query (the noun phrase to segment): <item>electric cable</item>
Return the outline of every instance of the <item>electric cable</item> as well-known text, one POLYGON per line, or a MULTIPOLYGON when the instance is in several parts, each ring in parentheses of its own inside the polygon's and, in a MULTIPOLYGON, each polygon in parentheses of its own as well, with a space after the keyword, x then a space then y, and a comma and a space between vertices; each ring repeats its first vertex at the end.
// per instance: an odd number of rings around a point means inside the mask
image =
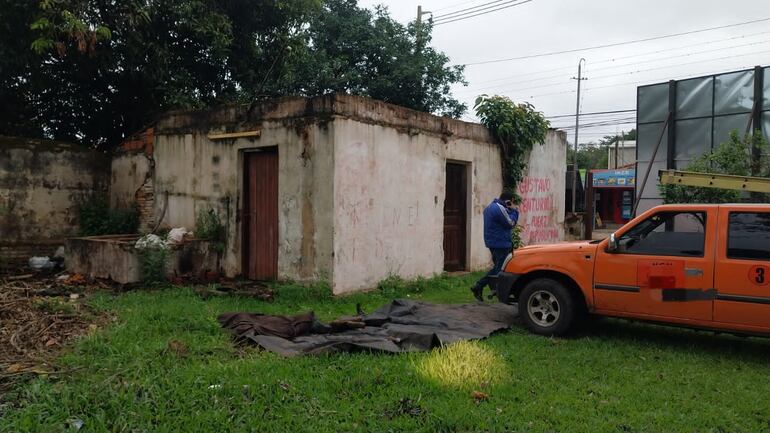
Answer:
POLYGON ((763 22, 770 21, 770 17, 748 21, 688 31, 664 35, 655 36, 641 39, 592 46, 573 49, 564 50, 507 58, 464 63, 463 66, 473 66, 496 63, 550 56, 560 54, 571 53, 612 47, 664 39, 681 36, 694 34, 752 24, 763 22))

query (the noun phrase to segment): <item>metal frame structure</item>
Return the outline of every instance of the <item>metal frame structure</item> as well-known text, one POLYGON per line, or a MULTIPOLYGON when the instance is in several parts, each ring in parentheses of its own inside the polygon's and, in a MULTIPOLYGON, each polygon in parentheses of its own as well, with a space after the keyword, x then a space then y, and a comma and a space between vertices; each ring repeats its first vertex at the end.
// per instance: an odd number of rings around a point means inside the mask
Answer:
MULTIPOLYGON (((765 75, 770 75, 770 67, 757 66, 751 69, 745 69, 716 74, 710 74, 674 81, 668 81, 668 113, 666 117, 658 120, 640 122, 640 117, 645 115, 640 109, 640 95, 646 88, 665 85, 666 81, 637 87, 637 111, 636 128, 637 132, 636 163, 637 174, 639 171, 639 153, 643 150, 644 138, 640 132, 640 126, 660 124, 664 125, 656 133, 659 137, 645 172, 649 173, 655 163, 660 164, 665 161, 656 158, 658 149, 661 145, 664 136, 667 148, 665 158, 666 169, 673 170, 683 167, 677 167, 677 126, 680 121, 711 119, 709 139, 711 145, 709 149, 713 149, 718 143, 714 143, 717 126, 716 120, 730 116, 746 115, 747 119, 746 129, 747 134, 752 129, 769 129, 763 127, 763 116, 770 116, 770 96, 765 88, 765 75), (742 111, 717 114, 715 110, 717 90, 717 79, 722 76, 753 71, 753 105, 750 111, 742 111), (677 96, 679 85, 684 82, 711 79, 711 99, 710 114, 679 117, 677 96)), ((634 217, 636 214, 636 208, 641 200, 650 198, 644 196, 646 181, 637 182, 636 196, 634 206, 634 217)), ((770 131, 764 130, 765 136, 770 136, 770 131)), ((759 155, 754 155, 756 160, 759 155)))
POLYGON ((750 192, 766 193, 770 193, 770 178, 739 176, 716 174, 701 173, 673 170, 659 170, 659 179, 661 184, 668 184, 710 188, 734 190, 750 192))

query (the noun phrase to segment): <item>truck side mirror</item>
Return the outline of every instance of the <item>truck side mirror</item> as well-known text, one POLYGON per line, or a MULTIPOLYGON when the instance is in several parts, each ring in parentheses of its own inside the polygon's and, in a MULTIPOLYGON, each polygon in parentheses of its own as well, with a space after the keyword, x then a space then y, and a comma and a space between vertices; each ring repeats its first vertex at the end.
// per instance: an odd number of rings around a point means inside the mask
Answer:
POLYGON ((614 233, 611 233, 607 249, 608 252, 613 253, 617 251, 618 249, 618 245, 616 237, 614 233))

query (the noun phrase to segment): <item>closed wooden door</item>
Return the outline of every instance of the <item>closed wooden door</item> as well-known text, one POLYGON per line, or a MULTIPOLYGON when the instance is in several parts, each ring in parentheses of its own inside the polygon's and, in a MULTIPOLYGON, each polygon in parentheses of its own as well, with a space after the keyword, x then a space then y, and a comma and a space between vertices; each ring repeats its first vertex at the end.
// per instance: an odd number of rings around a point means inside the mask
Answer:
POLYGON ((276 279, 278 274, 278 151, 249 152, 244 154, 243 256, 243 273, 247 278, 257 280, 269 280, 276 279))
POLYGON ((446 194, 444 204, 444 270, 449 271, 457 271, 466 270, 466 252, 467 190, 466 186, 467 174, 465 165, 453 163, 447 163, 446 170, 446 194))

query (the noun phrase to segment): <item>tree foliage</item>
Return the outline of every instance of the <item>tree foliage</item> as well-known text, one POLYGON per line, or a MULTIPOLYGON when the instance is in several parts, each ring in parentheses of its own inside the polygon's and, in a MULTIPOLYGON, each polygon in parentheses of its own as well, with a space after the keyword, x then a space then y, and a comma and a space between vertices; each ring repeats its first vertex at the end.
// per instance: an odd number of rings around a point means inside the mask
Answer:
MULTIPOLYGON (((355 0, 0 0, 3 12, 0 24, 4 42, 0 46, 1 134, 35 136, 110 145, 145 127, 159 114, 171 109, 200 109, 231 101, 245 102, 264 97, 291 95, 313 96, 329 92, 344 92, 376 98, 412 108, 459 117, 466 108, 449 94, 450 85, 464 82, 462 67, 451 67, 446 55, 416 42, 416 26, 403 26, 392 19, 384 7, 372 11, 359 7, 355 0)), ((430 41, 430 26, 423 26, 420 33, 424 42, 430 41)))
MULTIPOLYGON (((609 148, 622 140, 636 140, 636 130, 633 129, 627 133, 616 135, 611 135, 605 136, 596 143, 592 142, 579 145, 577 158, 578 160, 578 168, 588 170, 608 168, 609 148)), ((574 161, 574 149, 568 146, 567 155, 567 164, 572 164, 574 161)))
POLYGON ((543 144, 550 124, 541 113, 536 111, 530 103, 515 103, 507 97, 483 95, 476 99, 475 106, 476 114, 498 142, 500 146, 504 190, 516 194, 518 185, 524 177, 526 166, 530 152, 535 144, 543 144))
MULTIPOLYGON (((763 177, 770 177, 770 163, 766 154, 767 144, 760 131, 756 131, 751 136, 740 138, 738 131, 734 130, 727 141, 718 146, 713 152, 701 156, 695 159, 683 170, 692 172, 747 176, 753 175, 763 177), (752 156, 755 152, 763 156, 757 159, 752 156)), ((722 189, 696 187, 666 184, 658 186, 665 203, 723 203, 740 202, 744 194, 740 191, 722 189)), ((770 198, 765 195, 752 195, 752 201, 768 202, 770 198)))

